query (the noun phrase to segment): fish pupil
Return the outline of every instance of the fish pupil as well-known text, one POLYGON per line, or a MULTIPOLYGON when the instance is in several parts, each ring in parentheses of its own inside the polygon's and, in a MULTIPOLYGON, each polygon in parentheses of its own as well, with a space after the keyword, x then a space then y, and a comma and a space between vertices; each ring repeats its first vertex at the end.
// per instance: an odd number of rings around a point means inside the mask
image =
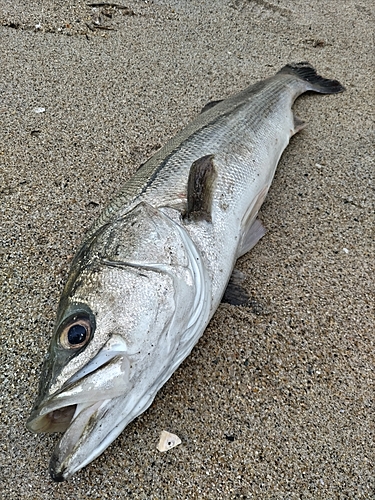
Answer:
POLYGON ((87 330, 86 329, 83 325, 79 324, 76 324, 71 327, 70 328, 68 332, 68 340, 70 344, 75 345, 81 344, 85 339, 87 334, 87 330))

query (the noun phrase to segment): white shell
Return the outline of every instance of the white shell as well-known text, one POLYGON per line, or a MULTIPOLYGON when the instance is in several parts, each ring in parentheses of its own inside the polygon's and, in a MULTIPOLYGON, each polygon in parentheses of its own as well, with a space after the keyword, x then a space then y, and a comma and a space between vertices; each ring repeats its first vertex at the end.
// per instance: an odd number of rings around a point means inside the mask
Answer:
POLYGON ((181 439, 176 435, 167 431, 163 430, 160 435, 160 439, 157 448, 160 452, 164 452, 169 450, 181 444, 181 439))

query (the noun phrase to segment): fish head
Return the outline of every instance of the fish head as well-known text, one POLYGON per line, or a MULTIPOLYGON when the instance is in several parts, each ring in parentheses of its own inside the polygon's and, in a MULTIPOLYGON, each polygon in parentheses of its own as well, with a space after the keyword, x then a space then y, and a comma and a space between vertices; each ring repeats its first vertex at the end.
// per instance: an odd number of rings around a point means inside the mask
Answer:
POLYGON ((125 426, 150 405, 158 390, 176 368, 176 353, 187 332, 196 294, 194 272, 189 265, 189 257, 179 237, 180 233, 169 218, 147 206, 141 206, 138 210, 102 229, 79 251, 74 261, 59 306, 55 328, 42 371, 38 397, 26 425, 32 432, 65 432, 56 447, 50 463, 50 471, 53 479, 59 481, 66 479, 100 455, 122 431, 125 426))

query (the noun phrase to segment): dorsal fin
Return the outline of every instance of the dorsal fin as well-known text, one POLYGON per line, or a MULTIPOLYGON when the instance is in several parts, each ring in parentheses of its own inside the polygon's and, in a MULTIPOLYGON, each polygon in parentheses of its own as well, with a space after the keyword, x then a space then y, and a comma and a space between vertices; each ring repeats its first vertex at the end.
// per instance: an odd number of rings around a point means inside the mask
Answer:
POLYGON ((223 101, 224 100, 214 100, 216 101, 211 101, 206 104, 202 109, 200 113, 201 114, 205 112, 215 106, 223 101))
POLYGON ((213 195, 213 187, 217 174, 214 163, 214 155, 206 155, 195 161, 191 166, 188 180, 187 193, 187 210, 185 216, 185 218, 196 221, 203 220, 211 222, 211 210, 213 195))

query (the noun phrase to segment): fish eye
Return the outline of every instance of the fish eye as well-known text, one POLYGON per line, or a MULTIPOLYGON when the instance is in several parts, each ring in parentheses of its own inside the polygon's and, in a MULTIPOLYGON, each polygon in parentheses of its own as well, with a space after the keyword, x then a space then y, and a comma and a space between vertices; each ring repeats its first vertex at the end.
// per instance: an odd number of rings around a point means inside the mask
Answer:
POLYGON ((71 326, 68 331, 67 338, 68 336, 68 342, 72 345, 76 345, 80 344, 85 341, 86 335, 87 335, 87 331, 85 327, 84 326, 80 324, 76 324, 76 325, 71 326))
POLYGON ((74 318, 72 323, 71 322, 65 327, 60 336, 60 342, 63 347, 70 349, 76 349, 82 347, 87 343, 90 338, 91 329, 91 325, 89 320, 85 318, 74 318))

